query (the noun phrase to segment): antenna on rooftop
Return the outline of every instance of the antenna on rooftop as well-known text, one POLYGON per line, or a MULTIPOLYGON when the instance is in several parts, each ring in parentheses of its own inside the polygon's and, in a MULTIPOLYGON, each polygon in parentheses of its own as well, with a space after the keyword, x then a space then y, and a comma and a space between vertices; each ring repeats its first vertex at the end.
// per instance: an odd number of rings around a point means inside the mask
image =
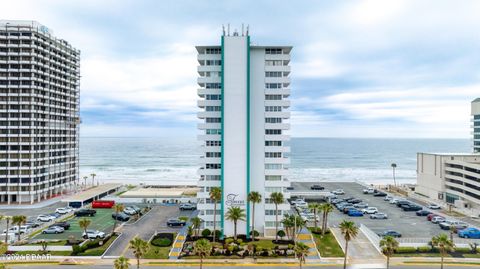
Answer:
POLYGON ((228 36, 230 36, 230 24, 228 24, 227 27, 228 36))
POLYGON ((223 36, 225 36, 225 27, 222 23, 222 28, 223 36))
POLYGON ((246 30, 246 34, 248 37, 249 33, 249 25, 247 25, 246 30))
POLYGON ((244 36, 244 23, 242 23, 242 36, 244 36))

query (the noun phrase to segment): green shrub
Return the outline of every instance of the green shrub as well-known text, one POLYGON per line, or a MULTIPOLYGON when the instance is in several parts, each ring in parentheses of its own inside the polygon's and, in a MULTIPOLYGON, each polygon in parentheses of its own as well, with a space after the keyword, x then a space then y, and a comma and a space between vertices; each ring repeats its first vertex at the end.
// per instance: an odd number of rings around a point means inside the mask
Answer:
POLYGON ((402 254, 415 253, 416 253, 417 249, 414 247, 399 247, 396 251, 396 253, 402 254))
POLYGON ((153 240, 152 239, 151 244, 158 247, 167 247, 171 245, 172 243, 172 241, 170 239, 166 238, 157 238, 153 240))
POLYGON ((230 244, 234 242, 234 239, 232 238, 229 238, 225 239, 225 244, 229 245, 230 244))
POLYGON ((238 244, 242 244, 243 242, 243 240, 241 239, 237 239, 236 243, 238 244))
POLYGON ((472 253, 472 249, 470 248, 463 248, 457 247, 459 248, 455 248, 455 252, 465 254, 472 253))
POLYGON ((254 230, 253 230, 251 231, 250 232, 250 236, 255 235, 253 236, 258 237, 260 235, 258 231, 254 230))
POLYGON ((202 233, 201 233, 203 237, 207 237, 211 235, 211 231, 207 228, 203 230, 202 233))
POLYGON ((212 231, 212 237, 214 232, 216 234, 214 235, 218 238, 219 236, 220 238, 222 234, 220 230, 215 230, 215 232, 212 231))
POLYGON ((432 251, 432 248, 428 246, 421 246, 423 247, 418 247, 417 249, 419 253, 428 253, 432 251))
POLYGON ((322 229, 319 227, 311 227, 310 229, 312 233, 316 234, 320 234, 322 233, 322 229))
POLYGON ((286 236, 286 235, 285 231, 281 230, 280 229, 277 233, 277 237, 278 236, 282 238, 286 236))

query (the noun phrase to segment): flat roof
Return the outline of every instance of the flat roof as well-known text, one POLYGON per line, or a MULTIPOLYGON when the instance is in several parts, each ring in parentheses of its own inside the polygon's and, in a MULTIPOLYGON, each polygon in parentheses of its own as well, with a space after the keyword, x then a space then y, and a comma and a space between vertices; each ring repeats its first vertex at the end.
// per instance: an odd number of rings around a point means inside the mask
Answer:
POLYGON ((480 153, 443 153, 425 152, 418 152, 418 154, 427 154, 431 155, 446 156, 465 156, 480 157, 480 153))
POLYGON ((96 186, 87 190, 74 195, 66 198, 61 201, 63 202, 82 202, 92 198, 94 198, 100 195, 113 190, 120 188, 123 184, 115 183, 106 183, 108 184, 104 184, 97 186, 96 186))
POLYGON ((180 188, 182 187, 165 188, 155 187, 151 188, 150 186, 146 188, 137 188, 126 192, 120 195, 120 197, 125 198, 180 198, 186 196, 193 196, 199 191, 199 187, 188 187, 180 188))

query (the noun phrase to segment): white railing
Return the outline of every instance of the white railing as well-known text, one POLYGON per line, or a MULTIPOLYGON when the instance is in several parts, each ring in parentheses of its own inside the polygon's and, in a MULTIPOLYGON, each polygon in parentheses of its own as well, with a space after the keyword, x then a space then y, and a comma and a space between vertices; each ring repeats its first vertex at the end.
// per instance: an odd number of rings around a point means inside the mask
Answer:
POLYGON ((380 248, 380 236, 375 233, 366 226, 362 224, 360 224, 360 231, 364 233, 364 234, 367 238, 379 252, 379 253, 383 253, 382 252, 380 248))

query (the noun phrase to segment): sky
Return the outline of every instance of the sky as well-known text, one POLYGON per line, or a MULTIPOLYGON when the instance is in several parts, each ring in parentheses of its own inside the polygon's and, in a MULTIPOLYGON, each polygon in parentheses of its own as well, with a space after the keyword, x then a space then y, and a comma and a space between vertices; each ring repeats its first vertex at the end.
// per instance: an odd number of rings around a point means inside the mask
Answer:
POLYGON ((55 36, 66 40, 81 51, 81 136, 117 136, 194 137, 199 133, 195 128, 199 121, 196 117, 197 66, 195 45, 219 45, 222 25, 230 23, 232 29, 240 29, 242 23, 249 24, 252 43, 260 45, 292 45, 291 76, 291 136, 299 137, 469 138, 470 134, 470 102, 480 96, 480 15, 480 1, 405 0, 351 1, 240 1, 100 0, 30 0, 1 0, 0 19, 36 20, 52 30, 55 36))

